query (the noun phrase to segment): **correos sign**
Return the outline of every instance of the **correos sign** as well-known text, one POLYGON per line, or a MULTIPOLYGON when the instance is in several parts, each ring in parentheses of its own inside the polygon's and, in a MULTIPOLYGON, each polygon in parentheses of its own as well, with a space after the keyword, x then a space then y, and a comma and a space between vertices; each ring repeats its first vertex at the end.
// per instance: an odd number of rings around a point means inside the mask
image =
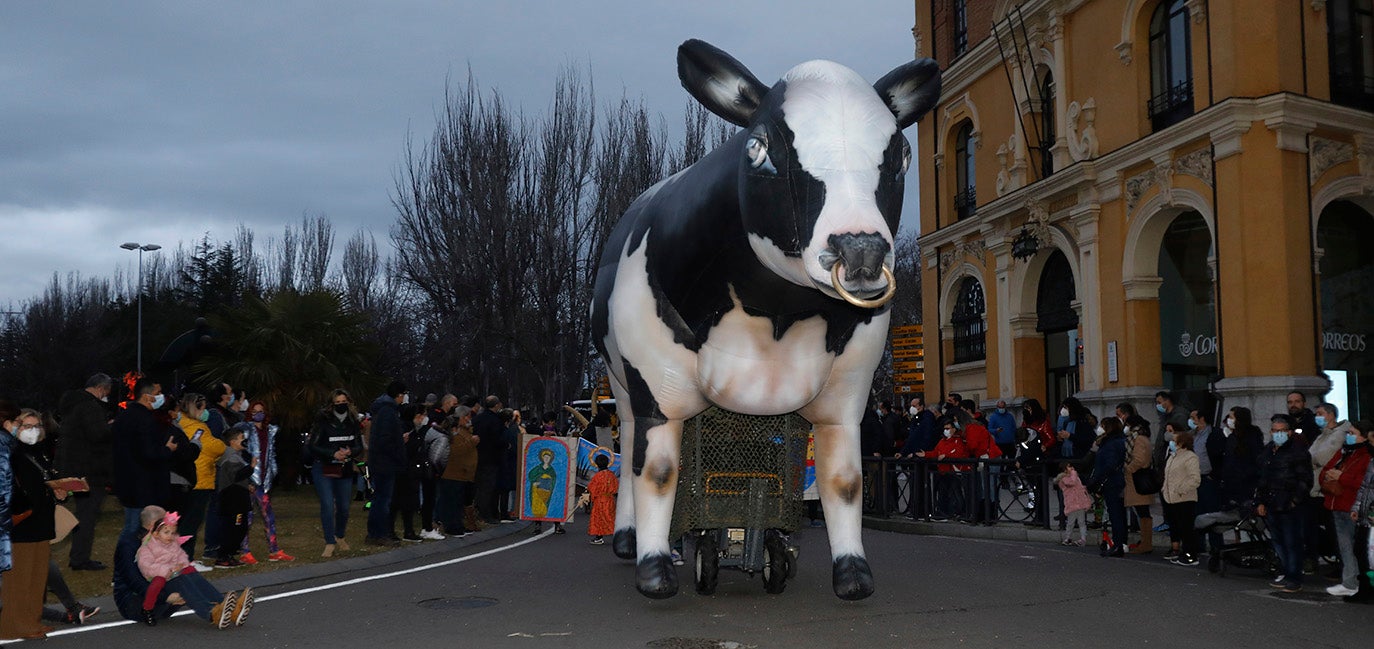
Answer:
POLYGON ((1330 351, 1353 352, 1362 352, 1367 350, 1366 334, 1358 334, 1335 332, 1324 332, 1323 339, 1323 349, 1330 351))
POLYGON ((1217 336, 1203 336, 1201 335, 1195 336, 1185 331, 1181 336, 1179 344, 1179 351, 1182 357, 1187 358, 1195 356, 1205 356, 1215 354, 1217 349, 1217 336))

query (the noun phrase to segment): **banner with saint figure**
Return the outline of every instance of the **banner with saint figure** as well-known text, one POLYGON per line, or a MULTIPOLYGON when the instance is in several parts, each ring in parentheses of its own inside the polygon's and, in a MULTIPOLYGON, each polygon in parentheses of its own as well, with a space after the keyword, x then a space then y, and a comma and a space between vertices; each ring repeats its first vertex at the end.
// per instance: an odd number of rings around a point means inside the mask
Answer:
POLYGON ((575 447, 578 438, 525 435, 522 442, 519 489, 520 507, 520 519, 525 520, 561 522, 571 521, 575 505, 575 486, 577 451, 575 447))

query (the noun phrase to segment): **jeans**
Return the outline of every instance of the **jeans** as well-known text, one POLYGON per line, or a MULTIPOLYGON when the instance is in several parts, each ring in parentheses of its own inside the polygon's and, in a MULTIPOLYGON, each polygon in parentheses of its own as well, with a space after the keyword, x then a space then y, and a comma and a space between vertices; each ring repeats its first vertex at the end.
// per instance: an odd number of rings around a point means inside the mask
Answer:
POLYGON ((1127 518, 1124 500, 1124 487, 1115 489, 1107 488, 1104 492, 1104 499, 1111 526, 1112 547, 1123 547, 1127 540, 1127 518))
POLYGON ((1342 585, 1351 589, 1359 589, 1359 577, 1358 562, 1355 552, 1355 541, 1357 524, 1350 516, 1348 512, 1332 512, 1334 525, 1342 566, 1342 585))
POLYGON ((373 495, 367 521, 367 537, 375 539, 391 538, 392 530, 390 511, 391 500, 396 478, 395 473, 386 473, 372 472, 371 479, 373 490, 373 495))
POLYGON ((211 620, 211 613, 214 606, 222 602, 224 596, 219 591, 198 573, 190 573, 180 575, 168 581, 164 589, 166 593, 179 593, 190 608, 202 619, 211 620))
POLYGON ((353 494, 353 476, 337 478, 324 477, 321 462, 316 462, 311 469, 313 483, 320 501, 320 516, 325 544, 336 544, 337 538, 345 536, 353 494))
POLYGON ((445 534, 454 535, 466 532, 464 524, 464 514, 467 495, 470 489, 471 483, 463 481, 439 479, 437 487, 435 518, 441 523, 445 534))
POLYGON ((222 518, 219 513, 219 495, 212 495, 209 500, 204 527, 204 543, 203 556, 210 559, 217 558, 223 535, 222 518))
POLYGON ((1269 511, 1265 517, 1271 536, 1271 541, 1280 563, 1286 582, 1301 585, 1303 576, 1303 541, 1304 513, 1300 508, 1282 512, 1269 511))
POLYGON ((210 503, 217 493, 212 489, 192 490, 187 497, 187 504, 183 509, 178 527, 179 532, 191 536, 182 546, 188 557, 193 559, 197 556, 195 550, 198 530, 203 523, 210 503))
POLYGON ((77 565, 91 561, 91 551, 95 536, 95 530, 101 507, 106 496, 105 485, 100 480, 89 480, 90 492, 72 494, 73 504, 73 513, 79 522, 77 528, 70 533, 72 541, 69 556, 69 565, 77 565))

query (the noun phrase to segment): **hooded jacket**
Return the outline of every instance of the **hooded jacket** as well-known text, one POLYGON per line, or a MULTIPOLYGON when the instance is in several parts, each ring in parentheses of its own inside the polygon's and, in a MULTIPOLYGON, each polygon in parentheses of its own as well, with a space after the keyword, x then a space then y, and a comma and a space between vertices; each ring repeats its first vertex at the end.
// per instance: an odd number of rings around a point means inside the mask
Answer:
POLYGON ((369 435, 368 454, 368 463, 370 472, 384 474, 397 474, 405 468, 406 462, 403 437, 403 428, 399 413, 399 406, 393 397, 383 394, 373 401, 369 411, 373 418, 369 435))
POLYGON ((85 477, 93 485, 107 485, 112 477, 112 464, 113 442, 108 412, 104 404, 85 389, 66 391, 59 400, 58 411, 60 434, 57 438, 53 469, 62 477, 85 477))

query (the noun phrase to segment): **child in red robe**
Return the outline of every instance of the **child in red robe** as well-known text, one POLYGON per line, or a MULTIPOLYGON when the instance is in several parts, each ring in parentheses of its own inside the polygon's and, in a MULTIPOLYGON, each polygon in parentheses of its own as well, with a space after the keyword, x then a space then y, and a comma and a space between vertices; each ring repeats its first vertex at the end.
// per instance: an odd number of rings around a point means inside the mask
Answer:
POLYGON ((604 543, 603 536, 614 534, 616 510, 616 498, 618 490, 618 480, 614 472, 607 470, 609 463, 609 457, 603 453, 594 458, 598 471, 586 487, 592 507, 588 531, 593 537, 590 543, 599 545, 604 543))

